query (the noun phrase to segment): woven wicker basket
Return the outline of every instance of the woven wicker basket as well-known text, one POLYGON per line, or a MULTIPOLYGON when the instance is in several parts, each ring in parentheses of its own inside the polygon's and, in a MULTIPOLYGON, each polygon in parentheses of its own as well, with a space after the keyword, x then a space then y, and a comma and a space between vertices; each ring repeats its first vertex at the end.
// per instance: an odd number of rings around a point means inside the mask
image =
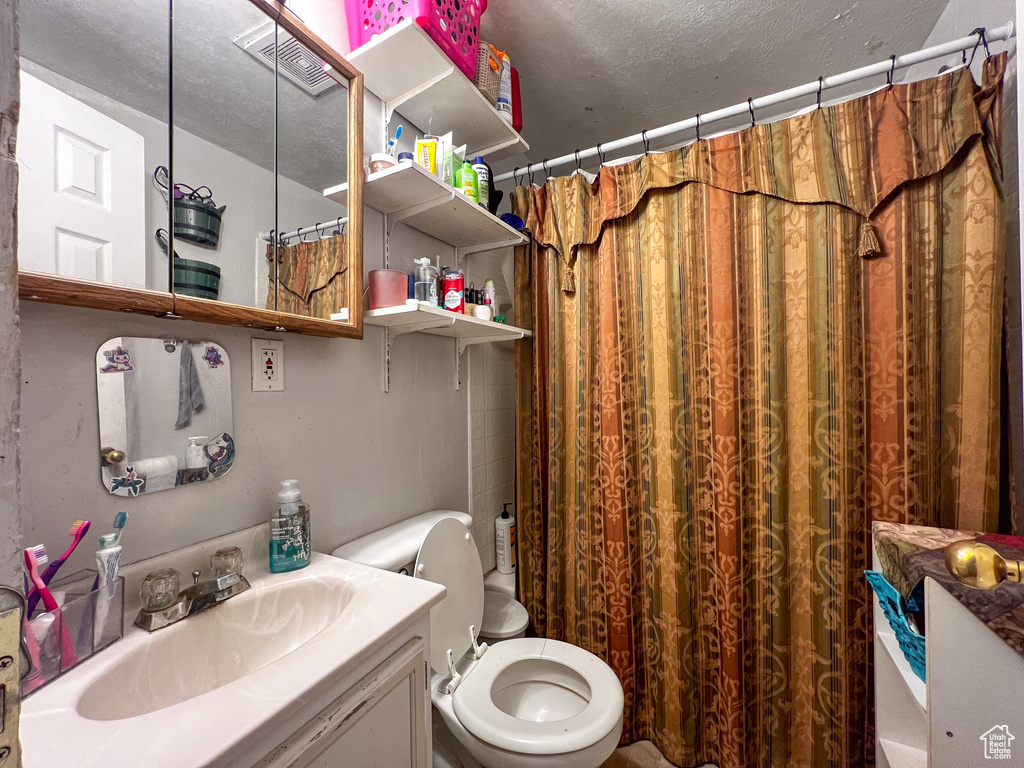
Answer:
POLYGON ((474 79, 474 83, 492 105, 496 105, 499 93, 501 69, 501 63, 495 55, 490 45, 481 40, 478 49, 476 75, 474 79))

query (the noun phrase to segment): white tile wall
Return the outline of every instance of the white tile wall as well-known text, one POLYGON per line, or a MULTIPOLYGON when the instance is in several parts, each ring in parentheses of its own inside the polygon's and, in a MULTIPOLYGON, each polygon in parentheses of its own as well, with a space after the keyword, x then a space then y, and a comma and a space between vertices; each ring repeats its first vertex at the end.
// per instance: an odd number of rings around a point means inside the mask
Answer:
POLYGON ((473 532, 485 573, 495 567, 495 519, 501 514, 503 502, 514 502, 515 439, 514 356, 511 346, 504 344, 483 344, 469 348, 469 392, 470 410, 469 423, 470 489, 471 513, 474 520, 473 532))
MULTIPOLYGON (((515 392, 514 351, 510 344, 480 344, 469 348, 467 355, 469 374, 469 418, 470 510, 474 520, 473 532, 485 573, 495 568, 495 519, 500 516, 503 502, 514 502, 515 442, 515 392)), ((488 276, 495 281, 498 314, 505 313, 510 324, 514 324, 511 309, 511 299, 503 268, 508 266, 511 248, 500 251, 476 254, 467 259, 467 279, 480 288, 488 276)))

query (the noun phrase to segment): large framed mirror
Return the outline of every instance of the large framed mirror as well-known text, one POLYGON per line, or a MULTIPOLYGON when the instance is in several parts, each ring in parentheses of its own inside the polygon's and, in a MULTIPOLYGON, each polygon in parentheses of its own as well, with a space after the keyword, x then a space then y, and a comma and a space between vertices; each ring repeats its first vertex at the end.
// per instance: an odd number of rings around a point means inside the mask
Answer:
POLYGON ((276 0, 160 0, 125 5, 108 0, 85 4, 40 0, 23 7, 23 127, 19 149, 22 171, 19 207, 23 233, 20 254, 22 298, 326 336, 362 337, 362 76, 276 0), (348 206, 339 205, 322 194, 341 179, 348 179, 348 206))

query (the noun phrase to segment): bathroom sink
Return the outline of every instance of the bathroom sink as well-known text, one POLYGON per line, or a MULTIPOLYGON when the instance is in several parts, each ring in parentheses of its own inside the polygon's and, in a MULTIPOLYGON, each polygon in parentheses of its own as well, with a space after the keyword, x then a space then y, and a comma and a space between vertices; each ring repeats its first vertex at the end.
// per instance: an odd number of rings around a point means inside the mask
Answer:
POLYGON ((399 649, 390 647, 415 624, 425 629, 430 608, 444 597, 443 587, 313 552, 310 566, 290 573, 272 574, 266 567, 269 527, 265 524, 125 567, 125 637, 28 697, 23 703, 20 729, 26 768, 72 765, 81 768, 250 768, 365 676, 373 664, 399 649), (140 606, 139 589, 146 572, 172 566, 184 573, 208 568, 209 556, 222 546, 239 545, 245 553, 245 573, 252 589, 153 634, 131 625, 140 606))
POLYGON ((84 692, 77 705, 78 714, 91 720, 118 720, 157 711, 214 690, 260 669, 301 647, 339 618, 352 600, 353 587, 343 580, 319 578, 293 581, 246 593, 151 635, 148 643, 136 647, 116 661, 104 676, 94 681, 84 692))

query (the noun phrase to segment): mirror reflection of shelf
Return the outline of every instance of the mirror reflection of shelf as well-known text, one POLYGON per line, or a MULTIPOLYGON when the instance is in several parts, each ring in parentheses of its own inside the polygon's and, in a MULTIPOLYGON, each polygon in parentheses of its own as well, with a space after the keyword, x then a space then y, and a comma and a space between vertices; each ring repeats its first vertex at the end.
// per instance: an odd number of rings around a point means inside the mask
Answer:
POLYGON ((347 55, 351 64, 363 73, 365 86, 385 103, 387 121, 396 109, 416 126, 437 131, 452 130, 456 146, 467 145, 467 156, 486 156, 490 162, 527 152, 530 146, 497 111, 477 88, 452 62, 432 39, 409 18, 347 55))
MULTIPOLYGON (((456 248, 458 258, 471 253, 526 243, 526 237, 420 166, 407 160, 395 166, 367 176, 363 188, 364 203, 386 215, 389 231, 398 221, 456 248)), ((339 202, 346 201, 347 183, 324 190, 324 196, 339 202)))

